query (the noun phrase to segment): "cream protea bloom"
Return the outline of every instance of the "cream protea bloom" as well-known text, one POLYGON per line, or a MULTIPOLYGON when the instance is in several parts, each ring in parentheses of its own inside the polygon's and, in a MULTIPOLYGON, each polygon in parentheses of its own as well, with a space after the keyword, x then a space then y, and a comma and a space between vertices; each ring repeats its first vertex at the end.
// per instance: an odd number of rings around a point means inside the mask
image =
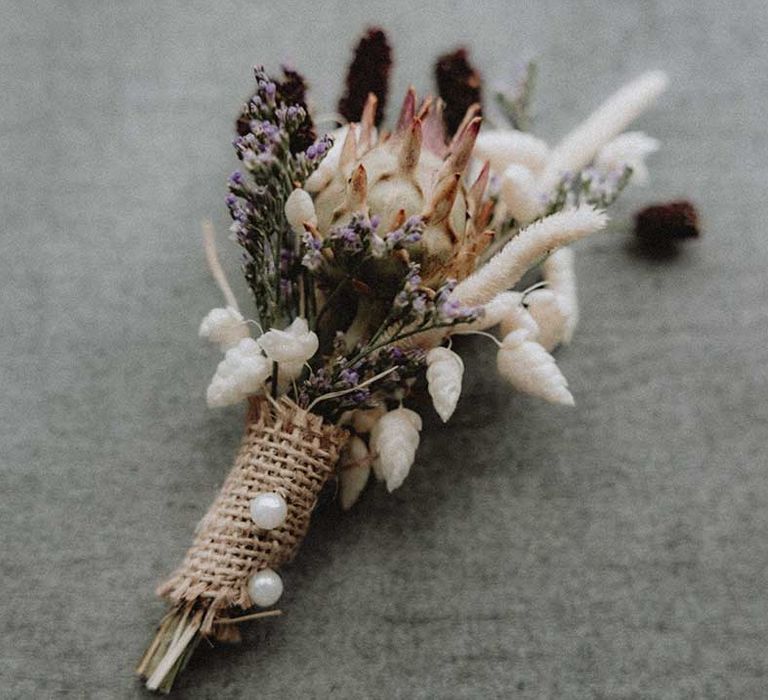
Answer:
POLYGON ((526 224, 538 217, 541 213, 543 206, 542 198, 538 190, 535 176, 533 172, 523 165, 512 163, 503 171, 500 188, 500 196, 507 209, 507 214, 511 216, 520 224, 526 224))

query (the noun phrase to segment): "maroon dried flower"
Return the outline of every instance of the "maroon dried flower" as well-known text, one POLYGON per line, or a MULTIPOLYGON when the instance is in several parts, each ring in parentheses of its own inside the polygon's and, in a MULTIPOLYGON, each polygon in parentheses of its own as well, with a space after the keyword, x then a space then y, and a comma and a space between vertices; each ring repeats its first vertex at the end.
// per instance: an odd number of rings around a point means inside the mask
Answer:
POLYGON ((641 240, 654 244, 670 245, 679 240, 698 237, 700 233, 698 215, 694 205, 685 199, 661 204, 649 206, 638 212, 635 216, 635 233, 641 240))
POLYGON ((307 86, 303 76, 296 71, 289 67, 284 65, 282 68, 284 80, 278 84, 278 96, 288 105, 298 105, 306 108, 306 98, 307 86))
POLYGON ((392 64, 391 50, 384 31, 379 28, 370 28, 360 40, 355 50, 353 60, 349 68, 346 79, 346 92, 339 102, 338 110, 343 117, 351 122, 359 122, 369 93, 375 94, 378 100, 374 124, 379 125, 383 118, 388 92, 389 75, 392 64))
POLYGON ((277 83, 277 100, 284 102, 286 106, 297 106, 303 108, 305 116, 299 128, 291 134, 290 145, 291 152, 295 154, 307 150, 314 142, 317 136, 306 102, 307 85, 302 75, 290 68, 282 66, 284 80, 277 83))
POLYGON ((482 79, 478 71, 469 63, 467 50, 462 47, 453 52, 445 54, 439 57, 435 65, 435 76, 439 94, 445 103, 444 120, 450 137, 456 133, 468 109, 475 103, 481 103, 481 97, 482 79))

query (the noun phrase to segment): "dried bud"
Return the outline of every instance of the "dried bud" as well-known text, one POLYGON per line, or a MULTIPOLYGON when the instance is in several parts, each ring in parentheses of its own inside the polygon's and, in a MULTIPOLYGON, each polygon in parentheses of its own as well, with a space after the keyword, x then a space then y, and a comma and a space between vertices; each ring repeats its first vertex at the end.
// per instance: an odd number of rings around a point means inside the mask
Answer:
POLYGON ((300 126, 290 137, 290 151, 295 154, 307 150, 314 142, 317 136, 306 102, 306 92, 307 88, 305 80, 299 73, 288 67, 282 66, 284 80, 277 83, 277 90, 278 100, 283 102, 287 107, 294 106, 303 108, 305 116, 300 126))
POLYGON ((369 93, 373 93, 377 97, 376 113, 374 122, 378 126, 382 121, 387 98, 389 75, 392 63, 391 50, 384 32, 378 28, 370 28, 360 40, 355 50, 354 58, 348 70, 346 81, 346 94, 339 100, 338 110, 349 122, 360 122, 369 93))
POLYGON ((312 198, 306 191, 300 188, 296 188, 291 193, 287 199, 284 207, 286 218, 293 231, 300 235, 305 231, 305 224, 316 225, 317 219, 312 198))
POLYGON ((700 233, 699 228, 698 214, 693 204, 686 200, 679 200, 663 204, 650 206, 642 210, 635 215, 635 234, 642 240, 651 244, 660 245, 671 245, 680 240, 698 237, 700 233))
POLYGON ((469 63, 467 49, 460 48, 455 51, 439 57, 435 66, 435 76, 439 94, 445 103, 444 119, 449 136, 453 135, 459 127, 468 109, 474 104, 481 102, 481 94, 482 80, 480 75, 474 67, 469 63))
POLYGON ((280 363, 299 364, 306 362, 314 355, 318 348, 318 339, 315 333, 309 330, 307 320, 298 316, 287 329, 281 330, 272 328, 257 339, 260 346, 270 360, 280 363))

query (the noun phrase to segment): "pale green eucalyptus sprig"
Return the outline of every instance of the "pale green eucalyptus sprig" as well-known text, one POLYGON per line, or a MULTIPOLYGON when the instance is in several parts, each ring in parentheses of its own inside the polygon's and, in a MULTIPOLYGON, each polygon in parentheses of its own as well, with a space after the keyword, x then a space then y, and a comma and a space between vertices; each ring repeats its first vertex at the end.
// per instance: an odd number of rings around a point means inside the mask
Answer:
POLYGON ((512 88, 508 90, 496 92, 495 97, 496 103, 511 127, 521 131, 530 131, 532 124, 532 112, 531 108, 534 89, 536 84, 538 69, 537 64, 533 61, 528 61, 524 66, 519 77, 512 88))

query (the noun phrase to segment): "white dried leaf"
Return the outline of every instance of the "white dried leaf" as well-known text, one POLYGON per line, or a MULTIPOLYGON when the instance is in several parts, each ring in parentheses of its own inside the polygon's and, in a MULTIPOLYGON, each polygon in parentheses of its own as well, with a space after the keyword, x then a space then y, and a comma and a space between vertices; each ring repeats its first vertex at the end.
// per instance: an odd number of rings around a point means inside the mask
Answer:
POLYGON ((224 308, 214 308, 203 318, 198 331, 199 336, 219 345, 223 351, 235 346, 241 340, 250 336, 245 319, 239 311, 230 305, 224 308))
POLYGON ((378 420, 371 433, 370 445, 375 458, 373 466, 377 477, 384 480, 390 492, 399 487, 407 476, 414 461, 419 442, 419 432, 422 427, 421 417, 413 411, 402 407, 387 413, 378 420))
POLYGON ((365 486, 370 476, 371 468, 371 459, 367 444, 358 436, 353 436, 349 441, 342 452, 339 463, 339 469, 340 503, 342 510, 348 510, 357 501, 365 486))
POLYGON ((429 351, 426 356, 427 367, 426 374, 428 389, 436 411, 443 421, 447 422, 454 411, 461 393, 464 364, 459 355, 446 347, 436 347, 429 351))
POLYGON ((270 360, 280 363, 286 363, 294 365, 303 363, 310 359, 318 349, 319 343, 317 335, 309 329, 307 320, 298 316, 289 327, 284 330, 271 329, 258 339, 259 344, 270 360))
POLYGON ((251 338, 244 338, 237 345, 226 352, 224 359, 220 362, 207 390, 207 402, 210 407, 220 407, 237 403, 252 395, 260 392, 271 373, 271 362, 264 356, 258 343, 251 338))
POLYGON ((555 404, 574 405, 574 400, 567 388, 567 382, 557 366, 553 357, 539 344, 531 340, 529 331, 522 329, 508 334, 504 339, 497 355, 497 364, 500 374, 519 390, 555 404))

